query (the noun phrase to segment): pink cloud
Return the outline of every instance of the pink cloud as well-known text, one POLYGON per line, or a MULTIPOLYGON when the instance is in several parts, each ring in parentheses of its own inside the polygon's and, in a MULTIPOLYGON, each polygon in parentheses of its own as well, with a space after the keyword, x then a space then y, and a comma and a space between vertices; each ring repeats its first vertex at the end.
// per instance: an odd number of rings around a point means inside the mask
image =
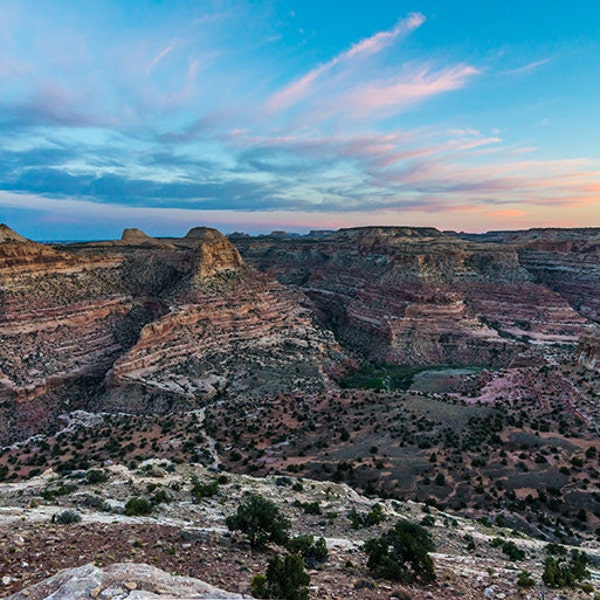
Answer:
POLYGON ((520 75, 528 73, 538 69, 538 68, 547 64, 552 61, 549 57, 548 59, 545 59, 531 62, 517 68, 501 72, 500 75, 520 75))
POLYGON ((384 82, 377 82, 365 85, 346 96, 347 109, 356 115, 363 115, 377 111, 383 111, 395 110, 439 94, 464 87, 468 80, 479 73, 477 69, 469 65, 459 65, 431 73, 430 68, 425 68, 413 74, 384 82))
POLYGON ((310 71, 305 75, 290 84, 272 96, 268 103, 270 110, 277 111, 291 106, 310 95, 313 89, 313 84, 322 76, 333 70, 337 66, 354 60, 368 57, 378 53, 390 46, 401 36, 409 33, 416 29, 426 21, 425 17, 419 13, 412 13, 405 19, 400 20, 394 28, 388 31, 380 32, 353 45, 350 49, 339 54, 328 62, 310 71))
POLYGON ((350 49, 339 56, 339 60, 345 60, 359 56, 368 56, 379 52, 393 43, 399 36, 407 34, 415 30, 423 24, 426 20, 425 16, 419 13, 411 13, 408 18, 400 20, 394 28, 388 31, 380 32, 353 45, 350 49))

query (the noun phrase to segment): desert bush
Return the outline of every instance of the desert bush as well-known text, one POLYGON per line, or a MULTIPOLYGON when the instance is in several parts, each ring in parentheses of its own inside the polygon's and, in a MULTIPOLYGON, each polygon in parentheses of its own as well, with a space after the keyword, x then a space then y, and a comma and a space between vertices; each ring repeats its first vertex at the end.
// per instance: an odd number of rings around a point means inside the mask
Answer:
POLYGON ((80 514, 73 510, 67 509, 55 515, 54 521, 61 524, 71 524, 81 522, 82 518, 80 514))
POLYGON ((97 484, 106 482, 108 479, 108 475, 103 471, 98 469, 94 469, 87 472, 85 477, 87 484, 97 484))
POLYGON ((134 496, 127 501, 125 505, 125 514, 128 516, 133 516, 146 515, 151 513, 153 508, 152 504, 147 500, 140 497, 134 496))
POLYGON ((569 562, 564 558, 554 558, 554 556, 548 556, 545 561, 544 566, 544 571, 542 577, 543 582, 549 587, 555 588, 570 587, 574 587, 576 583, 580 582, 590 576, 587 567, 589 563, 589 559, 586 553, 576 550, 572 550, 569 562))
POLYGON ((238 507, 235 514, 226 518, 227 527, 231 530, 240 530, 245 534, 252 548, 262 548, 269 542, 280 544, 285 544, 289 537, 288 531, 289 524, 276 504, 257 494, 249 494, 238 507))
POLYGON ((46 489, 40 493, 41 497, 45 500, 50 500, 57 497, 68 495, 77 490, 77 485, 73 484, 61 484, 58 488, 46 489))
POLYGON ((490 543, 492 547, 500 547, 505 555, 507 555, 509 559, 515 561, 519 560, 523 560, 526 556, 525 551, 520 548, 512 541, 508 541, 497 537, 493 539, 490 543))
POLYGON ((305 514, 314 515, 321 515, 322 513, 321 507, 318 501, 312 502, 297 502, 297 507, 302 509, 305 514))
POLYGON ((166 491, 165 489, 160 489, 155 492, 151 499, 151 504, 156 505, 163 503, 171 503, 173 499, 166 491))
POLYGON ((535 586, 535 581, 532 577, 530 571, 523 570, 518 574, 517 581, 517 587, 526 589, 535 586))
POLYGON ((212 497, 216 495, 219 490, 219 486, 217 481, 212 481, 208 483, 201 483, 197 480, 193 485, 191 492, 193 498, 196 503, 203 498, 212 497))
POLYGON ((368 556, 368 567, 379 576, 389 579, 407 583, 417 582, 428 583, 435 581, 434 563, 428 553, 434 550, 434 546, 431 537, 427 530, 420 525, 402 519, 390 530, 379 537, 367 541, 363 547, 368 556))
POLYGON ((421 519, 420 524, 424 526, 430 527, 435 525, 435 517, 429 514, 427 515, 421 519))
POLYGON ((253 598, 289 600, 308 600, 309 596, 308 586, 310 579, 304 568, 302 557, 298 554, 287 555, 283 560, 277 555, 270 560, 266 572, 266 576, 258 575, 252 579, 251 589, 253 598))
POLYGON ((314 536, 310 534, 299 536, 290 539, 286 544, 286 548, 292 553, 300 554, 302 556, 304 563, 307 568, 313 568, 318 564, 328 559, 328 552, 324 537, 322 537, 315 541, 314 536))
POLYGON ((385 518, 382 506, 377 502, 371 509, 369 513, 360 513, 354 508, 351 510, 348 516, 354 529, 358 529, 364 527, 369 527, 381 523, 385 518))

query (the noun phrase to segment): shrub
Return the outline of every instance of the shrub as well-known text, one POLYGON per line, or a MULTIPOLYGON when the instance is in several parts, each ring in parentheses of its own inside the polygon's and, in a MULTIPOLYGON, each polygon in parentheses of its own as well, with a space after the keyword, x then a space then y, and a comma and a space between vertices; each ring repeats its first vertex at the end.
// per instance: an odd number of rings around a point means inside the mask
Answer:
POLYGON ((82 518, 80 514, 73 510, 68 509, 61 512, 56 515, 54 519, 56 523, 65 524, 71 524, 81 522, 82 518))
POLYGON ((518 547, 514 542, 510 541, 503 542, 502 549, 503 553, 507 555, 510 560, 516 561, 523 560, 526 556, 525 551, 518 547))
POLYGON ((535 585, 535 581, 532 577, 530 571, 523 570, 518 574, 517 581, 517 586, 521 588, 525 588, 525 589, 533 587, 535 585))
POLYGON ((217 481, 212 481, 209 483, 204 484, 199 482, 195 482, 192 488, 191 493, 194 500, 196 502, 203 498, 212 497, 218 493, 219 489, 219 485, 217 481))
POLYGON ((299 508, 301 508, 305 514, 314 515, 321 515, 322 513, 319 501, 315 501, 313 502, 299 502, 298 504, 299 508))
POLYGON ((325 561, 328 557, 328 552, 325 539, 322 537, 315 541, 314 536, 310 534, 295 537, 289 540, 286 544, 286 548, 292 553, 299 554, 302 556, 304 563, 307 568, 314 568, 317 564, 325 561))
POLYGON ((497 537, 493 539, 489 544, 493 547, 501 547, 503 553, 507 555, 509 559, 515 561, 519 560, 523 560, 526 556, 525 551, 521 549, 512 541, 508 541, 497 537))
POLYGON ((289 524, 276 504, 257 494, 250 494, 238 507, 235 514, 226 518, 227 527, 231 530, 239 530, 245 533, 252 548, 262 548, 269 542, 284 544, 288 539, 289 524))
POLYGON ((56 497, 68 495, 77 490, 77 485, 73 484, 61 484, 58 488, 50 489, 46 489, 41 492, 41 497, 46 500, 51 500, 56 497))
POLYGON ((106 482, 108 480, 108 476, 103 470, 94 469, 87 472, 85 477, 88 484, 97 484, 106 482))
POLYGON ((153 508, 152 504, 146 499, 134 496, 135 497, 130 498, 125 505, 125 515, 130 516, 146 515, 151 513, 153 508))
POLYGON ((377 502, 371 509, 369 513, 359 513, 354 507, 350 512, 348 516, 354 529, 358 529, 364 527, 369 527, 381 523, 385 518, 382 506, 377 502))
POLYGON ((566 556, 567 554, 567 549, 563 546, 559 544, 552 543, 548 543, 545 549, 547 554, 551 555, 566 556))
POLYGON ((586 569, 589 563, 589 559, 586 553, 576 550, 572 550, 569 562, 562 558, 557 559, 552 556, 547 557, 544 564, 544 571, 542 577, 543 582, 549 587, 557 588, 568 587, 574 587, 576 583, 581 581, 589 577, 589 571, 586 569))
POLYGON ((379 576, 389 579, 407 583, 417 581, 428 583, 435 581, 434 563, 428 553, 435 548, 428 532, 424 527, 402 519, 391 529, 378 538, 368 540, 363 547, 368 555, 368 567, 379 576))
POLYGON ((252 580, 251 589, 254 598, 289 600, 308 600, 309 596, 308 586, 310 579, 304 568, 302 557, 296 553, 285 557, 283 562, 279 556, 273 557, 269 562, 265 576, 257 575, 252 580))
POLYGON ((156 505, 163 503, 172 503, 172 497, 163 489, 158 489, 151 499, 151 504, 156 505))

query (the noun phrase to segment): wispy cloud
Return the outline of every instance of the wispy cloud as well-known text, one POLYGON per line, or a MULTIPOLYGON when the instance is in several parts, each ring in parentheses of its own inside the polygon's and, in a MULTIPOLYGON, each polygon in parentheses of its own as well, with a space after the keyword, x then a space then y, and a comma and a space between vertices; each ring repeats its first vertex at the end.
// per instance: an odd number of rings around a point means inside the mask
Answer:
MULTIPOLYGON (((255 29, 248 26, 249 3, 219 0, 214 6, 233 9, 204 17, 193 1, 185 18, 169 11, 164 24, 148 33, 129 23, 108 36, 92 32, 93 18, 82 17, 70 35, 58 12, 54 17, 60 36, 46 26, 47 15, 29 30, 26 10, 14 12, 11 30, 23 33, 0 35, 0 128, 4 141, 0 154, 0 206, 12 210, 46 211, 63 216, 79 205, 82 214, 98 214, 110 205, 121 218, 141 219, 144 209, 156 219, 215 219, 214 223, 260 223, 284 227, 286 221, 316 226, 364 224, 381 220, 391 223, 407 218, 425 224, 439 214, 496 219, 543 214, 543 206, 560 211, 594 209, 600 187, 600 170, 594 161, 538 160, 541 143, 532 135, 521 140, 507 121, 477 120, 472 111, 478 87, 490 83, 472 57, 461 52, 426 53, 419 44, 401 44, 412 33, 416 38, 427 19, 418 12, 388 23, 394 26, 354 42, 347 38, 344 49, 324 63, 287 74, 295 63, 284 56, 288 35, 297 34, 298 23, 273 27, 270 17, 255 29), (275 48, 264 40, 283 33, 275 48), (455 103, 443 104, 451 93, 460 94, 455 103)), ((510 76, 534 72, 551 61, 544 58, 503 73, 510 76)), ((505 86, 523 81, 497 78, 505 86)), ((300 43, 307 45, 317 38, 308 36, 300 43)))
POLYGON ((147 73, 151 72, 162 60, 168 54, 173 51, 173 45, 170 45, 160 51, 151 61, 148 68, 147 73))
POLYGON ((380 32, 353 45, 347 50, 339 54, 326 63, 313 69, 272 96, 267 104, 271 110, 280 110, 290 107, 311 94, 315 82, 339 66, 354 60, 363 59, 376 54, 393 44, 398 38, 415 30, 425 22, 425 16, 419 13, 413 13, 405 19, 400 20, 395 27, 388 31, 380 32))
POLYGON ((507 70, 500 72, 500 75, 521 75, 529 73, 534 71, 547 64, 551 62, 552 58, 549 58, 530 62, 522 66, 513 69, 507 70))
POLYGON ((395 111, 435 95, 464 87, 468 80, 479 73, 477 69, 469 65, 458 65, 433 72, 428 66, 414 72, 409 72, 395 79, 379 82, 369 83, 348 94, 345 99, 345 105, 352 114, 364 116, 375 111, 395 111))

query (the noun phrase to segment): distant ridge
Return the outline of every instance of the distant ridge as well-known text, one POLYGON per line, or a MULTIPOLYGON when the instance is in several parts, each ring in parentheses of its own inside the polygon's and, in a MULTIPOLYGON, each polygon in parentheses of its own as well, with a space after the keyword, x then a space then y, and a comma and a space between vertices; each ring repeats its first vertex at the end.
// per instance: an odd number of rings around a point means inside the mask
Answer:
POLYGON ((26 243, 30 241, 26 238, 20 235, 6 225, 2 223, 0 226, 0 243, 11 242, 15 242, 26 243))

